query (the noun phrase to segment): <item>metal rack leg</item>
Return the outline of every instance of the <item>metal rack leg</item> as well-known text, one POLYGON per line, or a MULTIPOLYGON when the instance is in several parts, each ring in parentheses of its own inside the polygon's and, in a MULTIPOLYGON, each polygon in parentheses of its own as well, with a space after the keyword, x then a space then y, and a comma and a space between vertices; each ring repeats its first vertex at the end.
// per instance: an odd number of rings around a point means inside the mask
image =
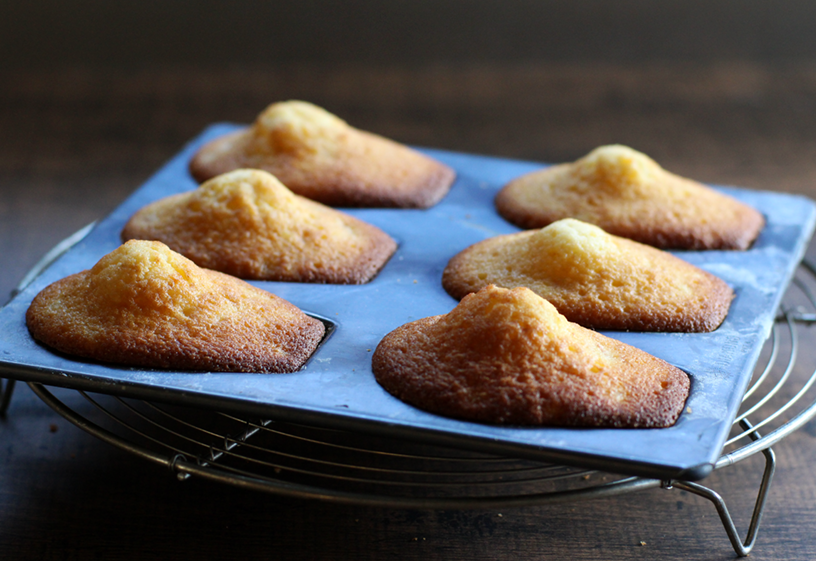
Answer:
POLYGON ((706 487, 692 482, 678 481, 665 482, 664 487, 669 489, 674 487, 685 490, 707 499, 714 504, 733 547, 738 556, 743 557, 748 556, 755 543, 771 481, 775 470, 776 462, 774 452, 769 448, 762 451, 766 461, 764 471, 745 542, 741 541, 738 531, 722 497, 714 491, 706 487))
POLYGON ((11 379, 7 380, 0 378, 0 418, 4 418, 10 402, 15 385, 15 380, 11 379))
MULTIPOLYGON (((87 225, 60 242, 42 257, 11 292, 10 299, 12 299, 21 292, 40 274, 54 262, 59 257, 84 238, 91 230, 96 222, 87 225)), ((0 418, 4 418, 10 403, 11 398, 15 385, 15 380, 11 379, 7 380, 0 378, 0 418)))

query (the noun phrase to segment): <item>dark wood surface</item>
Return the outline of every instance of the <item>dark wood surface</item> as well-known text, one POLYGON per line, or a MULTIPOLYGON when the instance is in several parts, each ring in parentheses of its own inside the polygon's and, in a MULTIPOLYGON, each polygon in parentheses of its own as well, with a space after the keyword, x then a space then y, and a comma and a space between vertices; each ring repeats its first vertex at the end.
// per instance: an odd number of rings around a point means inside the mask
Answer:
MULTIPOLYGON (((179 67, 129 71, 71 67, 50 71, 0 71, 0 301, 52 245, 108 212, 211 121, 249 122, 269 102, 297 97, 318 103, 355 125, 411 144, 551 162, 573 159, 604 143, 623 143, 648 153, 670 170, 705 181, 816 196, 816 65, 805 63, 770 66, 754 63, 668 64, 637 65, 532 63, 511 65, 350 66, 290 65, 213 68, 179 67)), ((0 421, 0 558, 5 559, 229 559, 233 558, 318 559, 730 559, 734 554, 712 504, 685 492, 659 489, 578 503, 492 511, 432 511, 357 507, 278 497, 197 480, 178 482, 171 473, 92 438, 50 410, 24 385, 19 384, 6 417, 0 421)), ((815 559, 816 550, 816 423, 812 422, 776 446, 779 464, 753 559, 815 559)), ((762 468, 762 458, 755 457, 712 474, 704 483, 723 494, 744 536, 762 468)), ((69 405, 84 407, 74 392, 59 392, 69 405)), ((804 365, 794 375, 803 376, 814 353, 806 344, 804 365)))

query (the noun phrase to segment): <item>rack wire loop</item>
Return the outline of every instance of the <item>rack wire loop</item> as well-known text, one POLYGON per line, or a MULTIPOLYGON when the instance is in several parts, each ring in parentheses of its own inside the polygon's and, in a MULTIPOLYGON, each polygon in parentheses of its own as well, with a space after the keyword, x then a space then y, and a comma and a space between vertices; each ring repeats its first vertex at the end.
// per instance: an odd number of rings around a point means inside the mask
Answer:
MULTIPOLYGON (((733 431, 713 469, 721 469, 762 451, 766 462, 746 537, 743 542, 721 495, 699 483, 677 480, 667 481, 602 473, 581 468, 555 465, 488 454, 277 421, 245 418, 229 413, 78 391, 92 406, 89 413, 80 414, 76 405, 69 407, 39 383, 28 383, 36 395, 63 417, 95 437, 144 459, 169 468, 180 481, 194 476, 251 490, 307 499, 378 507, 450 509, 522 507, 594 499, 658 487, 688 491, 713 502, 736 554, 746 557, 755 545, 777 460, 771 447, 816 416, 816 368, 807 371, 798 362, 800 332, 816 322, 816 266, 804 260, 788 292, 807 302, 812 312, 799 305, 783 304, 762 354, 765 358, 746 393, 733 431), (760 420, 752 424, 747 416, 760 420), (96 421, 84 416, 93 414, 96 421)), ((14 385, 13 379, 0 386, 0 417, 6 413, 14 385)))

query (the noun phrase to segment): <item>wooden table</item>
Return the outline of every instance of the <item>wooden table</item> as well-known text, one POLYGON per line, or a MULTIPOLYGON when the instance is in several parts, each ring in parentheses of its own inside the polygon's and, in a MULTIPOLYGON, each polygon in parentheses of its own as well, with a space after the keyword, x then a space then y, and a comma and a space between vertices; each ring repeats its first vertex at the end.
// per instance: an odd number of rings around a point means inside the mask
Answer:
MULTIPOLYGON (((249 122, 270 101, 293 98, 312 100, 357 126, 411 144, 551 162, 574 159, 603 143, 622 143, 644 151, 673 171, 708 182, 816 195, 816 64, 771 67, 748 63, 627 65, 531 64, 510 65, 356 66, 289 65, 116 71, 97 68, 65 68, 49 71, 3 71, 0 83, 0 301, 50 247, 89 222, 103 216, 207 124, 218 121, 249 122)), ((348 506, 277 497, 193 479, 181 484, 169 473, 91 437, 53 412, 19 383, 5 419, 0 420, 0 555, 4 559, 160 559, 179 557, 201 559, 258 558, 295 559, 730 559, 734 554, 712 504, 684 491, 658 489, 578 503, 492 511, 428 511, 348 506)), ((816 423, 812 422, 777 445, 778 466, 753 559, 816 559, 816 423)), ((760 455, 715 473, 703 482, 723 495, 744 535, 762 468, 760 455)), ((69 405, 82 406, 82 399, 72 391, 59 392, 69 405)))

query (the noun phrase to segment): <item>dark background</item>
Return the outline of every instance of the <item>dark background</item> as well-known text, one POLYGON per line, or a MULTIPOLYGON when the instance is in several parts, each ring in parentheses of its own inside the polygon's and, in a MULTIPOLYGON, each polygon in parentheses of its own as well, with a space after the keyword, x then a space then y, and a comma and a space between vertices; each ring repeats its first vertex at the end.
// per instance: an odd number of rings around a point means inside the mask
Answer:
POLYGON ((354 125, 411 144, 551 162, 574 159, 603 143, 621 142, 649 154, 668 169, 705 181, 806 193, 816 178, 809 163, 816 152, 816 118, 812 109, 816 83, 816 3, 803 0, 371 0, 232 1, 154 0, 92 0, 23 2, 0 0, 0 256, 18 247, 23 255, 5 265, 7 276, 0 280, 0 303, 38 257, 60 239, 108 211, 207 124, 218 121, 249 122, 270 102, 298 97, 322 105, 354 125), (8 218, 29 211, 39 230, 23 235, 8 218), (64 210, 55 217, 25 205, 45 197, 64 210), (94 197, 76 191, 92 184, 94 197), (24 200, 24 191, 38 193, 24 200))
POLYGON ((16 2, 0 1, 0 49, 5 67, 53 67, 68 64, 123 66, 141 66, 162 64, 231 65, 249 63, 305 62, 411 64, 487 61, 600 61, 611 62, 745 60, 769 62, 811 59, 816 55, 816 5, 806 0, 526 0, 303 0, 295 2, 240 0, 227 2, 184 0, 104 0, 16 2))

